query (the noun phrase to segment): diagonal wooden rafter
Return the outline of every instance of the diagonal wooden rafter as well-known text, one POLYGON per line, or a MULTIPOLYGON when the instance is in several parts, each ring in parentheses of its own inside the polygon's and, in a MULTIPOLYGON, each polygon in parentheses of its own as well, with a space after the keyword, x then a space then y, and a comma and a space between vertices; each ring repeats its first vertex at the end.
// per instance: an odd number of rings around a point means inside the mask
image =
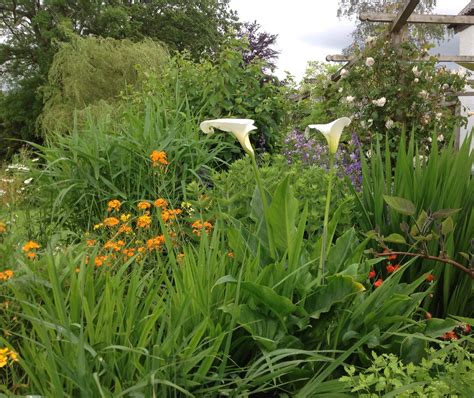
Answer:
POLYGON ((402 10, 398 13, 396 17, 393 21, 390 31, 392 34, 395 33, 399 33, 402 28, 406 23, 408 19, 413 12, 417 5, 419 4, 420 0, 408 0, 402 10))
MULTIPOLYGON (((416 24, 420 23, 427 24, 438 24, 461 25, 467 25, 474 24, 474 16, 448 15, 442 15, 432 14, 428 15, 420 14, 413 14, 405 21, 410 24, 416 24)), ((393 23, 397 15, 398 14, 370 12, 369 12, 359 14, 359 20, 366 22, 372 22, 393 23)))

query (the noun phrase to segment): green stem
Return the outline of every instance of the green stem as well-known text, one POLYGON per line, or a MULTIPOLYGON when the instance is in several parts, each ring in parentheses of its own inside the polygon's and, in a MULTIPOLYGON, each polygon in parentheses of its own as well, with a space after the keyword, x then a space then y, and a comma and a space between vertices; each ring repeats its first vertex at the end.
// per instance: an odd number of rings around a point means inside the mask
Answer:
POLYGON ((329 215, 331 195, 333 175, 334 175, 334 154, 330 154, 329 161, 329 174, 327 194, 326 200, 325 213, 323 227, 323 233, 321 249, 320 264, 320 272, 319 279, 324 283, 325 268, 327 247, 328 229, 329 215))
POLYGON ((273 238, 273 234, 270 228, 270 225, 268 217, 269 215, 269 208, 266 195, 263 186, 258 169, 255 157, 252 153, 250 156, 252 160, 252 164, 254 173, 256 178, 257 186, 259 190, 263 206, 265 222, 266 226, 269 245, 270 253, 273 259, 275 259, 275 252, 273 238))

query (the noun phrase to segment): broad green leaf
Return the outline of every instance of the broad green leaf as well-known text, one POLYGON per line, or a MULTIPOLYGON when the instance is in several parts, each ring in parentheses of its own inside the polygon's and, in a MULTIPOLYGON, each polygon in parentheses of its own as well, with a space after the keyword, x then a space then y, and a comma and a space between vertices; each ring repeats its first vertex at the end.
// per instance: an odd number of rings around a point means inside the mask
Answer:
POLYGON ((452 216, 461 210, 462 209, 459 208, 455 209, 441 209, 436 211, 432 214, 432 218, 436 219, 440 219, 452 216))
POLYGON ((400 355, 404 363, 412 362, 415 364, 419 364, 424 356, 426 355, 427 342, 425 339, 417 338, 415 334, 405 338, 401 344, 400 355))
POLYGON ((387 242, 401 244, 405 244, 406 242, 405 238, 401 235, 396 233, 393 233, 383 239, 385 240, 383 241, 387 242))
POLYGON ((412 216, 416 213, 416 208, 414 204, 409 200, 399 197, 384 195, 383 197, 385 201, 389 206, 390 207, 396 211, 401 214, 412 216))
POLYGON ((260 285, 256 283, 246 281, 241 284, 242 289, 246 291, 257 301, 265 305, 266 308, 270 310, 278 316, 283 317, 294 311, 296 308, 295 304, 293 304, 289 298, 282 296, 278 295, 273 289, 267 286, 260 285))
POLYGON ((447 217, 442 223, 441 229, 443 234, 443 235, 447 235, 453 231, 454 231, 454 223, 452 218, 451 217, 447 217))
POLYGON ((427 320, 426 325, 424 332, 425 335, 434 338, 442 336, 445 333, 452 330, 456 326, 457 322, 451 319, 443 319, 434 318, 427 320))
POLYGON ((327 262, 327 268, 329 275, 333 275, 341 271, 348 258, 350 258, 352 253, 357 245, 358 242, 354 228, 352 228, 347 231, 340 237, 336 241, 335 245, 330 248, 328 257, 327 262))
POLYGON ((298 202, 292 193, 289 184, 288 175, 278 186, 276 190, 269 209, 269 222, 271 230, 274 231, 273 237, 276 245, 281 251, 286 251, 295 237, 296 231, 296 218, 298 211, 298 202))
POLYGON ((328 284, 323 286, 317 287, 315 294, 308 297, 305 303, 305 308, 311 318, 318 319, 322 313, 329 311, 333 305, 343 302, 354 294, 365 290, 364 286, 360 283, 354 280, 351 276, 345 275, 337 275, 328 278, 328 284))

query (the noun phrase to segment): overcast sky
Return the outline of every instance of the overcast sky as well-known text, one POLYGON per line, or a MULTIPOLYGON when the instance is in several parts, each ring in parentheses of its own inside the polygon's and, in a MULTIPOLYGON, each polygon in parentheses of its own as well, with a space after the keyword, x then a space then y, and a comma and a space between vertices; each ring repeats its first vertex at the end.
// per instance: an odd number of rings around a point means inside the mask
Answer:
MULTIPOLYGON (((345 19, 339 20, 337 16, 338 0, 292 0, 288 1, 278 0, 231 0, 230 4, 231 8, 237 11, 241 21, 251 21, 256 20, 261 26, 263 30, 273 34, 278 34, 277 48, 280 52, 277 74, 284 77, 284 71, 288 71, 299 80, 303 77, 307 62, 311 60, 325 61, 326 54, 339 54, 343 48, 351 43, 350 35, 353 30, 355 22, 345 19)), ((435 13, 456 15, 468 4, 470 0, 438 0, 435 13)))

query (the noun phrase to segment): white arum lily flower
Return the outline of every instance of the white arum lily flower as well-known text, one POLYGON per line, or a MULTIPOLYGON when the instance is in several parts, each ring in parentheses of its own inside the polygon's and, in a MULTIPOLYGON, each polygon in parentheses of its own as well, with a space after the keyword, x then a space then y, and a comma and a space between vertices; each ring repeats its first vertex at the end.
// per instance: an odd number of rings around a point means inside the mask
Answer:
POLYGON ((327 141, 329 146, 329 150, 331 154, 335 154, 337 151, 341 135, 342 135, 343 128, 350 124, 352 120, 347 117, 342 117, 330 123, 326 124, 320 124, 308 125, 308 128, 312 129, 316 129, 322 133, 325 137, 327 141))
POLYGON ((253 156, 254 155, 254 151, 251 145, 249 137, 249 133, 257 128, 254 124, 254 120, 248 119, 216 119, 214 120, 208 120, 201 122, 200 127, 202 131, 206 134, 210 134, 214 133, 215 128, 223 131, 232 133, 236 137, 240 143, 243 149, 249 154, 253 156))

